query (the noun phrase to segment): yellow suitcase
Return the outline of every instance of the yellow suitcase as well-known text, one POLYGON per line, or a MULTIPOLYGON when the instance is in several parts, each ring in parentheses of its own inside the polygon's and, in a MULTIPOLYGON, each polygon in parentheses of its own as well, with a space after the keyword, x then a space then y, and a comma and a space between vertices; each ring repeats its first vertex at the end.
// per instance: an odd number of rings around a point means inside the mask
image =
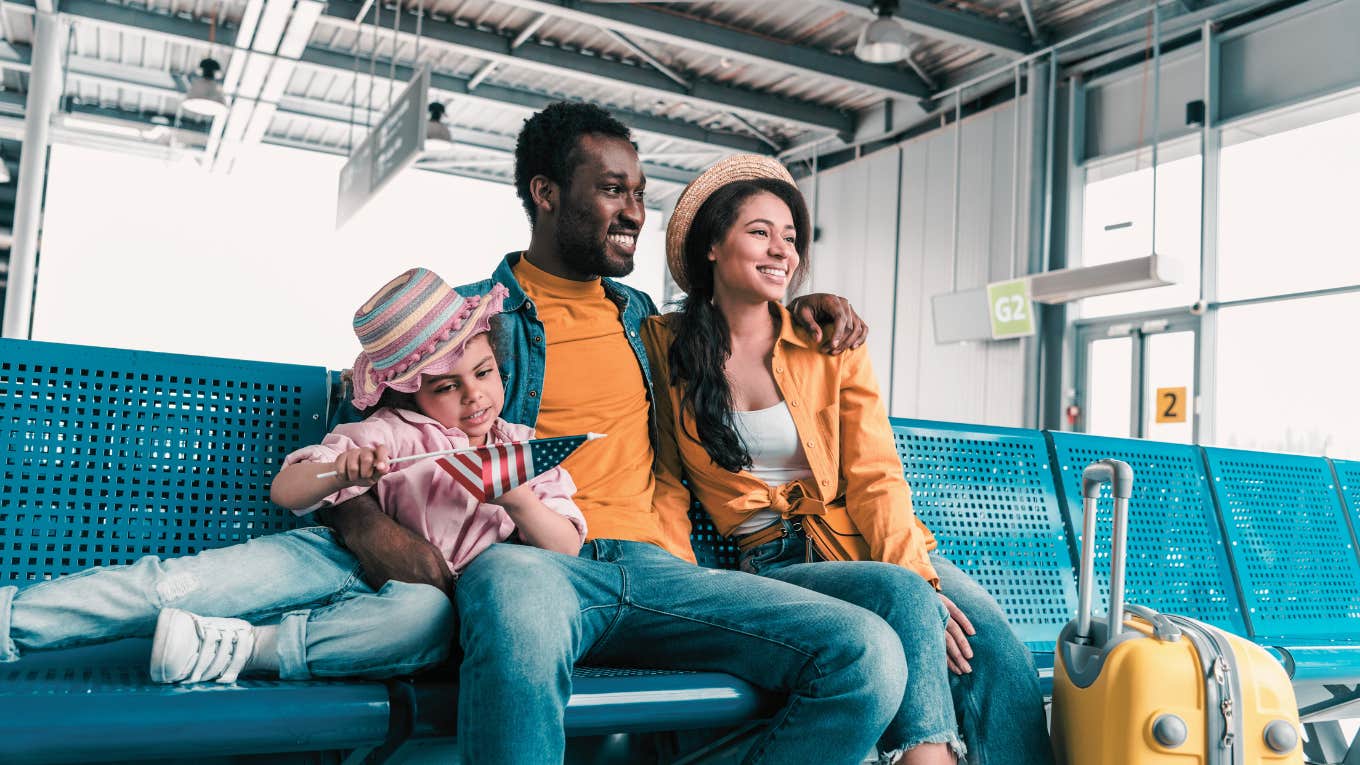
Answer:
POLYGON ((1058 765, 1303 765, 1297 702, 1284 668, 1262 648, 1198 621, 1124 603, 1127 509, 1134 474, 1127 464, 1116 460, 1102 460, 1087 467, 1083 475, 1083 527, 1078 614, 1060 633, 1055 660, 1052 718, 1052 733, 1058 765), (1109 609, 1104 619, 1092 618, 1096 505, 1102 483, 1111 482, 1115 502, 1109 609), (1133 618, 1110 620, 1111 613, 1133 618))

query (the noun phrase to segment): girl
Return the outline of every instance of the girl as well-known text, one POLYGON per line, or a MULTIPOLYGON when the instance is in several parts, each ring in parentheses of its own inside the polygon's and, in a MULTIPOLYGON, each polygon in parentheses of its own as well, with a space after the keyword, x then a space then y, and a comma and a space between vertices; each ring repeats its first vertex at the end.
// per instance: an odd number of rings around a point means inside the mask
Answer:
MULTIPOLYGON (((405 674, 437 664, 446 657, 454 634, 454 610, 446 594, 433 586, 389 581, 376 591, 364 582, 356 559, 324 528, 308 528, 257 538, 246 543, 164 561, 151 555, 129 566, 96 568, 25 588, 0 587, 0 661, 18 660, 20 653, 154 634, 150 670, 155 682, 233 682, 242 671, 261 671, 286 679, 356 675, 382 677, 405 674)), ((585 522, 571 499, 575 488, 566 472, 555 468, 489 503, 480 503, 430 459, 390 465, 388 459, 411 454, 532 438, 532 430, 499 419, 504 392, 487 331, 505 296, 504 287, 465 300, 428 269, 411 269, 388 283, 355 312, 354 327, 363 349, 354 366, 354 405, 370 412, 364 421, 337 426, 320 444, 293 452, 272 483, 271 499, 301 515, 372 489, 384 510, 440 550, 454 578, 481 550, 516 533, 529 545, 575 555, 585 538, 585 522), (317 478, 334 469, 335 477, 317 478)))
POLYGON ((655 396, 660 433, 657 451, 657 510, 676 525, 685 514, 683 494, 673 489, 684 476, 720 531, 739 542, 742 570, 792 583, 866 607, 882 616, 900 636, 910 673, 901 706, 879 742, 882 763, 954 763, 968 750, 969 763, 1051 763, 1041 696, 1029 653, 1011 632, 999 607, 976 583, 933 550, 934 538, 912 511, 909 492, 865 347, 836 356, 821 354, 782 306, 786 291, 806 274, 810 224, 807 209, 787 170, 773 158, 746 155, 727 158, 706 171, 681 194, 667 229, 667 256, 671 275, 687 295, 679 312, 650 319, 643 331, 657 385, 669 384, 655 396), (826 515, 841 518, 863 537, 864 548, 847 550, 844 561, 822 561, 810 545, 801 518, 826 515))

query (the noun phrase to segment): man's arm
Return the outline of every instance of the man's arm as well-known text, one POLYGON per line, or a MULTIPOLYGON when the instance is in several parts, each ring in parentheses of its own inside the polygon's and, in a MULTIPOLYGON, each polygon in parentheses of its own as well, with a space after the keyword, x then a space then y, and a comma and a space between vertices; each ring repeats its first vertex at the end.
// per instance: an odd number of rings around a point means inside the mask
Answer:
POLYGON ((821 343, 821 350, 832 355, 837 355, 846 350, 857 348, 865 342, 868 330, 867 326, 854 310, 849 301, 838 296, 824 293, 816 293, 799 297, 789 303, 788 308, 793 317, 812 335, 814 342, 821 343), (824 322, 831 324, 830 332, 825 337, 821 326, 824 322))
POLYGON ((451 594, 453 578, 439 550, 427 540, 402 526, 382 511, 371 490, 319 513, 321 520, 336 532, 340 541, 360 562, 366 581, 375 589, 379 589, 388 581, 429 584, 451 594))

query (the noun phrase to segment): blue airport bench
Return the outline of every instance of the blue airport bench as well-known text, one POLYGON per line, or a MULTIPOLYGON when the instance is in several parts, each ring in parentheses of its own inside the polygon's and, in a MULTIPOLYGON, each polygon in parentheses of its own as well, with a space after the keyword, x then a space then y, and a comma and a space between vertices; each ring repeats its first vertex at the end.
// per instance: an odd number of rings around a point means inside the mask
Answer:
MULTIPOLYGON (((917 512, 936 534, 941 551, 994 594, 1047 679, 1055 634, 1074 612, 1080 504, 1076 483, 1081 466, 1101 457, 1124 458, 1137 470, 1131 524, 1130 600, 1208 620, 1273 648, 1299 684, 1360 682, 1360 570, 1354 533, 1360 501, 1360 463, 1008 428, 893 419, 893 429, 917 512)), ((294 527, 301 522, 267 502, 269 480, 285 453, 322 438, 339 378, 325 369, 0 339, 0 584, 28 585, 95 565, 126 564, 145 554, 182 555, 294 527)), ((245 680, 231 686, 169 687, 151 684, 146 674, 147 639, 39 653, 0 667, 0 761, 28 763, 351 750, 378 761, 409 737, 453 735, 457 681, 446 672, 385 682, 354 680, 292 682, 245 680)), ((780 701, 727 674, 579 667, 565 721, 570 736, 725 728, 770 716, 780 701)), ((738 554, 695 506, 692 541, 701 565, 735 569, 738 554)), ((1360 703, 1360 693, 1336 693, 1309 709, 1360 703)), ((1110 526, 1103 514, 1098 534, 1104 550, 1110 526)))
MULTIPOLYGON (((1248 633, 1201 456, 1196 446, 1061 432, 1048 433, 1052 448, 1066 517, 1077 543, 1073 550, 1074 561, 1080 561, 1082 518, 1081 475, 1085 467, 1097 459, 1114 458, 1130 463, 1135 477, 1129 512, 1126 601, 1162 611, 1189 616, 1242 636, 1248 633)), ((1095 603, 1107 603, 1113 505, 1108 484, 1102 488, 1097 518, 1096 567, 1098 585, 1095 603)))
POLYGON ((1206 447, 1204 451, 1212 488, 1247 613, 1252 639, 1281 653, 1296 683, 1360 683, 1360 565, 1352 520, 1344 505, 1331 464, 1325 458, 1206 447))
MULTIPOLYGON (((268 502, 268 483, 286 453, 323 437, 336 377, 320 368, 11 340, 0 341, 0 585, 25 586, 97 565, 129 564, 147 553, 171 558, 302 525, 302 521, 268 502)), ((391 750, 412 732, 451 733, 456 698, 452 682, 435 677, 417 682, 243 680, 231 686, 165 686, 151 683, 146 673, 149 639, 35 653, 0 667, 0 762, 137 761, 145 758, 338 750, 391 750)), ((710 728, 768 716, 778 703, 737 678, 719 674, 580 668, 566 715, 568 735, 710 728)), ((710 528, 700 544, 710 558, 724 546, 710 528)))

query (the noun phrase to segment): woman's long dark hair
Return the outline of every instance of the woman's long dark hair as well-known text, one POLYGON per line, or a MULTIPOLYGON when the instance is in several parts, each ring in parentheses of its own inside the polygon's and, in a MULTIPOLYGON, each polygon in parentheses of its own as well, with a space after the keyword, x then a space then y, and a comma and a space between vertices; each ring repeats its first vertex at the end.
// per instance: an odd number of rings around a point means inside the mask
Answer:
POLYGON ((790 208, 796 229, 795 247, 801 262, 790 278, 790 287, 795 290, 807 272, 811 222, 804 199, 796 187, 774 178, 732 182, 717 189, 698 210, 684 244, 684 267, 691 285, 672 321, 673 341, 669 351, 670 383, 682 388, 682 410, 692 413, 697 431, 694 435, 716 465, 733 472, 752 466, 749 453, 734 426, 732 391, 724 369, 731 352, 729 329, 721 311, 714 305, 714 264, 707 259, 711 248, 722 241, 736 222, 737 213, 747 200, 760 193, 774 194, 790 208))

